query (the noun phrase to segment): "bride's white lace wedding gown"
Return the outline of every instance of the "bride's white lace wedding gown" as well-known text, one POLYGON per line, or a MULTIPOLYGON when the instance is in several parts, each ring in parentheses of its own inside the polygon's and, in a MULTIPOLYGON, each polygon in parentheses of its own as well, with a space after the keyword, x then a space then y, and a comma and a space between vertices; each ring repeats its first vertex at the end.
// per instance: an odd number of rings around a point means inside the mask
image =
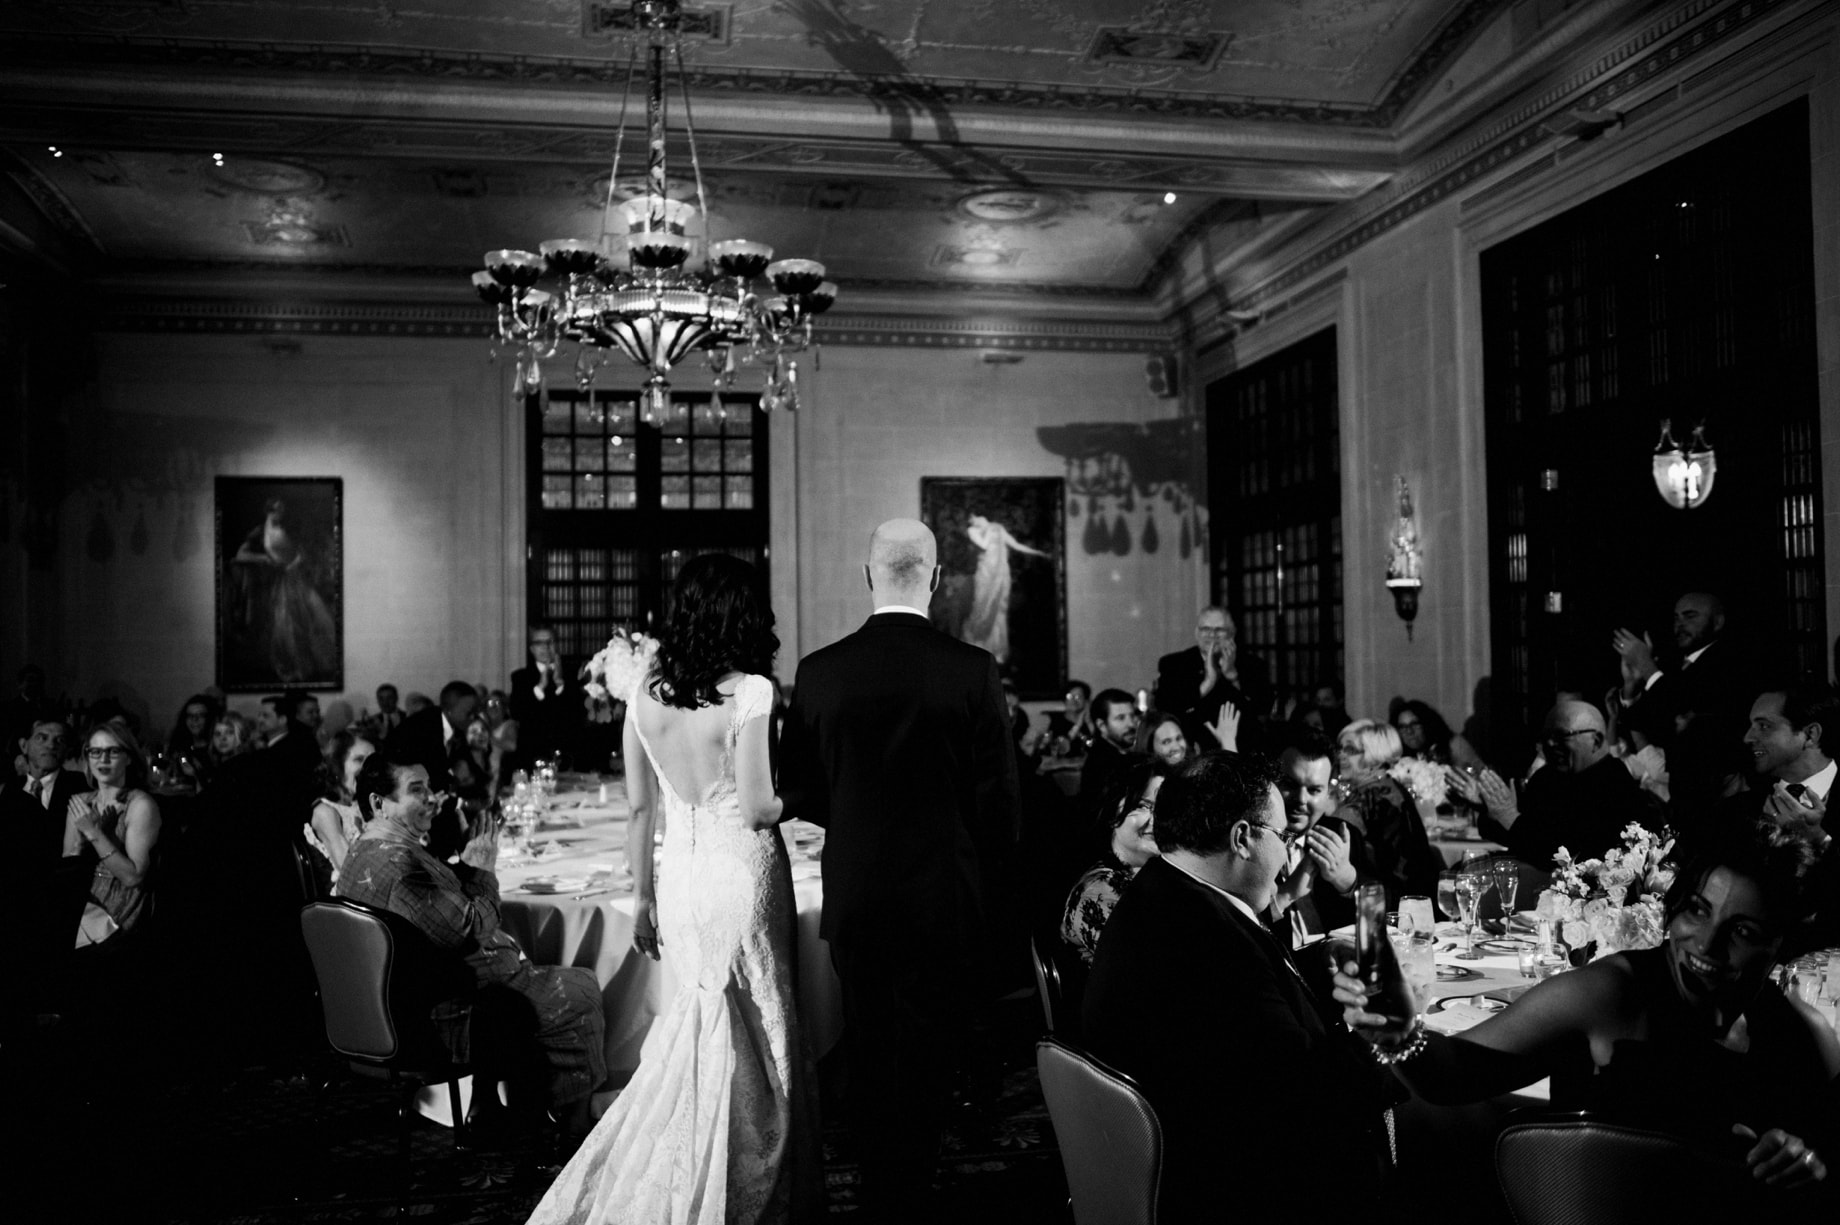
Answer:
POLYGON ((694 804, 677 795, 640 731, 663 803, 666 836, 657 892, 662 957, 677 979, 676 993, 647 1033, 637 1071, 533 1212, 530 1225, 701 1225, 806 1220, 821 1214, 822 1180, 813 1082, 799 1040, 792 955, 796 920, 788 856, 778 828, 752 832, 740 821, 734 754, 743 723, 770 713, 773 697, 769 680, 746 674, 735 688, 720 770, 705 794, 694 804))

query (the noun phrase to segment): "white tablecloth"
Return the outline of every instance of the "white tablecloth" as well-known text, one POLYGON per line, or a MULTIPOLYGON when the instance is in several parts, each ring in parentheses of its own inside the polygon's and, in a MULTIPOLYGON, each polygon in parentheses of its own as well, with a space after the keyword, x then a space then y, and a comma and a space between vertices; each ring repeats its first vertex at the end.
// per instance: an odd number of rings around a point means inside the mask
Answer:
MULTIPOLYGON (((677 989, 668 946, 656 963, 633 949, 634 901, 625 852, 629 812, 621 782, 595 787, 558 792, 532 841, 544 853, 533 860, 502 855, 498 869, 503 925, 536 964, 577 966, 592 969, 603 989, 608 1067, 617 1082, 637 1067, 645 1034, 677 989), (527 891, 526 883, 543 876, 586 881, 582 888, 544 895, 527 891)), ((780 826, 790 852, 798 927, 796 943, 799 1013, 809 1051, 815 1060, 834 1047, 842 1031, 841 991, 825 943, 818 934, 822 905, 820 857, 824 831, 800 821, 780 826)), ((420 1096, 421 1113, 447 1123, 447 1095, 438 1086, 420 1096)))

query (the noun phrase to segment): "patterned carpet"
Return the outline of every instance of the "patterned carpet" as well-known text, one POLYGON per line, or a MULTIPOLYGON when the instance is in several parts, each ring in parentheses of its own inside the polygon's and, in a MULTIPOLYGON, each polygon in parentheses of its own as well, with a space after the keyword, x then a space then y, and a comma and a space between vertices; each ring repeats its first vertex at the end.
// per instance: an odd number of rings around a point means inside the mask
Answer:
MULTIPOLYGON (((290 1075, 255 1067, 207 1083, 154 1083, 137 1093, 104 1077, 71 1096, 49 1095, 21 1166, 32 1173, 21 1220, 87 1219, 177 1225, 406 1220, 444 1225, 523 1221, 555 1175, 557 1154, 551 1141, 526 1134, 478 1135, 470 1151, 455 1152, 450 1131, 417 1117, 409 1127, 410 1160, 399 1159, 395 1095, 383 1085, 344 1074, 333 1063, 312 1061, 290 1075)), ((994 1106, 976 1117, 960 1112, 943 1146, 937 1179, 943 1218, 958 1224, 1066 1221, 1064 1180, 1033 1066, 1032 1038, 1022 1020, 1004 1047, 1002 1087, 994 1106)), ((826 1124, 826 1180, 831 1220, 857 1220, 857 1172, 840 1127, 826 1124)))

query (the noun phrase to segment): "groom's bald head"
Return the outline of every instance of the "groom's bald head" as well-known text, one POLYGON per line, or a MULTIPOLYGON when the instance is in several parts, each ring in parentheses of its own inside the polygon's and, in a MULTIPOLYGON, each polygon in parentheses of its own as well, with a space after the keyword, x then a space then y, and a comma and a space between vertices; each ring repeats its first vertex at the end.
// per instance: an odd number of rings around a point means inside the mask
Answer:
POLYGON ((899 603, 923 608, 936 581, 937 547, 933 533, 925 524, 913 519, 895 519, 882 523, 872 534, 865 573, 871 590, 879 603, 899 603))

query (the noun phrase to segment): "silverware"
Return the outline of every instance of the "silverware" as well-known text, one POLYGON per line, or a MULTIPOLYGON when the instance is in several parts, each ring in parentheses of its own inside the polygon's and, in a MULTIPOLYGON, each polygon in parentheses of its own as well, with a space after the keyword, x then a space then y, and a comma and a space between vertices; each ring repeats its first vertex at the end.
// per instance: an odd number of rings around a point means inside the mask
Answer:
POLYGON ((610 893, 615 890, 611 887, 604 887, 570 895, 571 900, 579 900, 610 893))

